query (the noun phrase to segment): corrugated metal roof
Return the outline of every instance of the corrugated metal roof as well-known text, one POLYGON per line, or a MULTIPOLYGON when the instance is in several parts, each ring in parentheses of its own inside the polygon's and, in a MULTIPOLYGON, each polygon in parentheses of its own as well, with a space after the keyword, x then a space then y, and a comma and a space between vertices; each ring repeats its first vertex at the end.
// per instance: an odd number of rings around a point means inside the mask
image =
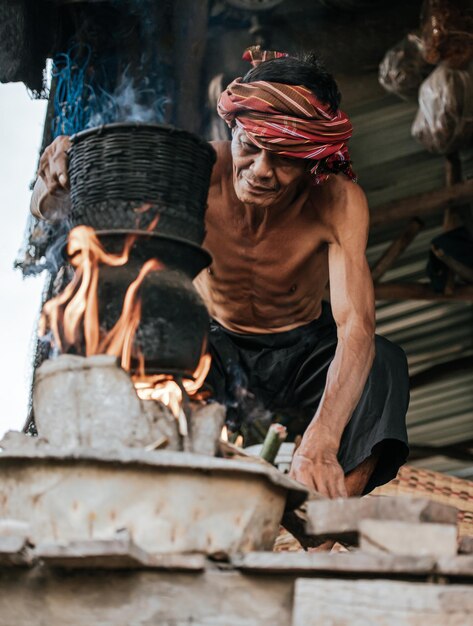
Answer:
MULTIPOLYGON (((430 154, 411 137, 410 129, 417 110, 417 103, 398 100, 392 96, 386 96, 350 110, 355 131, 351 144, 351 153, 360 183, 367 194, 370 207, 374 208, 392 200, 440 188, 445 184, 445 162, 444 157, 430 154)), ((377 303, 377 331, 402 347, 407 354, 411 376, 434 365, 473 353, 473 305, 460 302, 408 301, 385 301, 377 303)), ((413 389, 407 420, 410 440, 412 444, 435 446, 455 444, 473 439, 473 372, 464 371, 450 374, 429 384, 413 389)), ((442 231, 442 215, 426 218, 424 228, 380 281, 428 282, 425 271, 430 241, 442 231)), ((367 255, 371 267, 406 224, 391 224, 371 231, 367 255)), ((414 465, 473 478, 473 465, 440 456, 413 461, 414 465)), ((464 178, 473 176, 473 150, 462 154, 464 178)))

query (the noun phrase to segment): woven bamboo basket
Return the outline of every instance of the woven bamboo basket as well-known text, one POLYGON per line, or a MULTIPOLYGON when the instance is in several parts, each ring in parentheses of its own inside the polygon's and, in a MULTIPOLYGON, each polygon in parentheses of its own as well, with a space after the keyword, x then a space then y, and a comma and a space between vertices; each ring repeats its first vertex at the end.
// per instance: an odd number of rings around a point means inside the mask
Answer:
POLYGON ((216 157, 212 147, 196 135, 164 125, 135 123, 116 123, 83 131, 71 137, 72 145, 69 156, 69 167, 71 190, 71 219, 74 225, 85 224, 97 230, 129 229, 152 232, 178 237, 201 245, 205 233, 204 219, 211 172, 216 157))

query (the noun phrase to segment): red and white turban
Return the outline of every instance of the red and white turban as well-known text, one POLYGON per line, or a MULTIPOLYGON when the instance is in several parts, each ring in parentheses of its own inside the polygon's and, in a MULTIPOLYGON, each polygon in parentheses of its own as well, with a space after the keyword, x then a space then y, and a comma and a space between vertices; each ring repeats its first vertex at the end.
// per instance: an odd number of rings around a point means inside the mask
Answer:
POLYGON ((324 104, 306 87, 263 81, 242 83, 240 78, 236 78, 220 96, 217 106, 218 115, 232 128, 235 124, 243 129, 253 143, 258 147, 285 157, 306 159, 313 162, 311 169, 316 184, 324 181, 330 173, 343 172, 356 182, 356 177, 351 168, 351 161, 346 143, 352 134, 352 125, 347 115, 341 111, 331 113, 328 105, 324 104))

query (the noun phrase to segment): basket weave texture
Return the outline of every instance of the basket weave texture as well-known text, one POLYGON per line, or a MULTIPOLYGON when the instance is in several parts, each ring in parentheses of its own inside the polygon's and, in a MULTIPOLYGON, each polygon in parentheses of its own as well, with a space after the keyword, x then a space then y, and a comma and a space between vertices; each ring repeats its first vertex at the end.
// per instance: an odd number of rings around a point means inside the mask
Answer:
POLYGON ((204 236, 204 221, 208 190, 212 168, 215 161, 215 152, 209 144, 193 134, 167 126, 135 123, 131 124, 111 124, 81 132, 71 138, 72 146, 70 152, 69 168, 72 206, 71 217, 73 225, 86 224, 98 230, 128 229, 147 230, 159 214, 158 223, 151 232, 177 236, 200 244, 204 236))
POLYGON ((375 489, 371 494, 376 495, 412 495, 418 497, 426 497, 441 503, 456 507, 458 511, 458 526, 459 536, 473 535, 473 482, 433 471, 405 465, 401 467, 396 478, 390 482, 375 489))

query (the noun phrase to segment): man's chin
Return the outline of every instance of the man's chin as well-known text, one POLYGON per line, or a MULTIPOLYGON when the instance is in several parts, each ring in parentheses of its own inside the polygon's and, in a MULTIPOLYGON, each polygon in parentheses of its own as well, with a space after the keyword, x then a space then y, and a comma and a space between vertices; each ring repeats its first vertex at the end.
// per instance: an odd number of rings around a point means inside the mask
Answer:
POLYGON ((235 191, 238 198, 242 203, 251 205, 262 208, 270 206, 274 201, 274 195, 275 195, 273 191, 269 191, 266 193, 253 193, 245 188, 240 188, 239 186, 235 186, 235 191))

